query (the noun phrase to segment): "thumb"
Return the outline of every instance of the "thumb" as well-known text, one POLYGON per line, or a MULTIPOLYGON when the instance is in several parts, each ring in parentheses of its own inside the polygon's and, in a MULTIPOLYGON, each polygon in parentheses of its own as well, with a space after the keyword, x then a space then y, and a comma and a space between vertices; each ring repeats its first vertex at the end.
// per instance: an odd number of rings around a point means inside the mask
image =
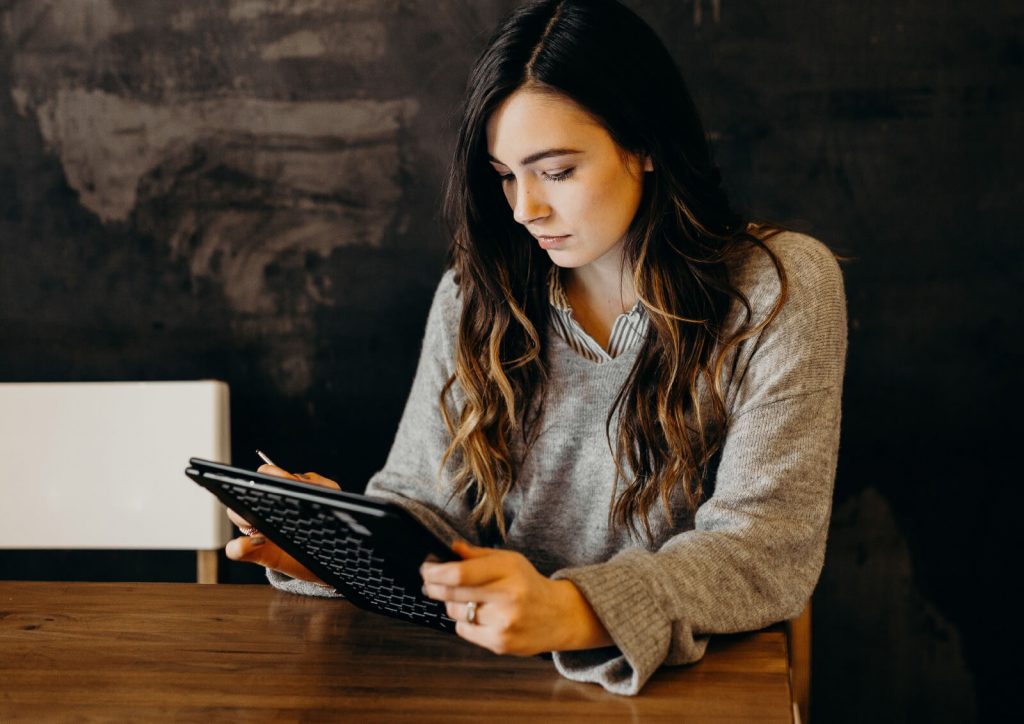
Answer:
POLYGON ((466 541, 462 540, 457 540, 451 544, 452 550, 464 559, 477 558, 488 555, 493 552, 491 548, 480 547, 472 545, 466 541))

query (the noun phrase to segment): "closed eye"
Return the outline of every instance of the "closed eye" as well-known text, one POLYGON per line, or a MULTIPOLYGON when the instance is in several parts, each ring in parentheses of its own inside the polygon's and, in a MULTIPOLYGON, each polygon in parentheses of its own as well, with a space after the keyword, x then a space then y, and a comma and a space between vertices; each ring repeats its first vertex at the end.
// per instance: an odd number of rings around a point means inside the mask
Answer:
POLYGON ((571 177, 575 169, 573 168, 568 168, 561 172, 554 174, 544 174, 548 179, 554 181, 562 181, 567 179, 571 177))
MULTIPOLYGON (((545 173, 544 176, 548 180, 557 182, 566 180, 572 176, 575 170, 574 168, 569 168, 557 173, 545 173)), ((510 174, 499 174, 499 177, 502 183, 506 183, 514 180, 515 178, 514 174, 508 173, 510 174)))

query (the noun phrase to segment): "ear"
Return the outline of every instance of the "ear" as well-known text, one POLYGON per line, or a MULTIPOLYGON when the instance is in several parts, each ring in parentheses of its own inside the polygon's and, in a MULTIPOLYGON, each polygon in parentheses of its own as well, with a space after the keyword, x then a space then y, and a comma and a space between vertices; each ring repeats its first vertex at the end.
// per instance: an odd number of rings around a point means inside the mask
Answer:
POLYGON ((653 164, 650 156, 645 154, 644 159, 644 166, 643 170, 646 172, 653 172, 653 164))

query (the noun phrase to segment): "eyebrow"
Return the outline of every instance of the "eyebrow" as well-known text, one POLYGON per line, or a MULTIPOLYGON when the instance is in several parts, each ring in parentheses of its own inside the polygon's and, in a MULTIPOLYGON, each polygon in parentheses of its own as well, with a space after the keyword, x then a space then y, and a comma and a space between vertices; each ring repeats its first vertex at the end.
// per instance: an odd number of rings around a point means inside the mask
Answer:
MULTIPOLYGON (((546 158, 558 156, 578 154, 583 153, 583 151, 567 148, 553 148, 537 152, 528 156, 521 160, 521 165, 525 166, 546 158)), ((504 165, 505 164, 492 156, 488 154, 490 161, 504 165)))

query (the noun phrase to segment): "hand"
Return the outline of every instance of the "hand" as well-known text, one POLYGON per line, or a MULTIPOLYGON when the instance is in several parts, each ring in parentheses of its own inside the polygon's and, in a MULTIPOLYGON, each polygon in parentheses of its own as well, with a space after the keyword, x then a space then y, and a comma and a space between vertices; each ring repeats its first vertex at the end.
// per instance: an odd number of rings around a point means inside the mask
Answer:
MULTIPOLYGON (((232 560, 249 562, 267 567, 293 577, 325 585, 321 579, 287 553, 262 535, 255 533, 230 540, 224 549, 227 557, 232 560)), ((340 486, 332 480, 311 472, 295 475, 275 466, 265 464, 258 467, 258 472, 283 478, 290 479, 340 490, 340 486)), ((252 528, 251 524, 233 510, 228 509, 227 514, 233 524, 242 529, 252 528)))
POLYGON ((611 645, 612 640, 585 598, 571 581, 550 579, 540 574, 524 556, 512 551, 477 547, 458 541, 451 548, 465 560, 445 563, 424 563, 421 569, 427 597, 446 602, 446 613, 456 621, 456 633, 464 639, 497 653, 525 656, 550 651, 572 650, 611 645), (467 623, 467 604, 470 600, 477 602, 476 623, 467 623))

